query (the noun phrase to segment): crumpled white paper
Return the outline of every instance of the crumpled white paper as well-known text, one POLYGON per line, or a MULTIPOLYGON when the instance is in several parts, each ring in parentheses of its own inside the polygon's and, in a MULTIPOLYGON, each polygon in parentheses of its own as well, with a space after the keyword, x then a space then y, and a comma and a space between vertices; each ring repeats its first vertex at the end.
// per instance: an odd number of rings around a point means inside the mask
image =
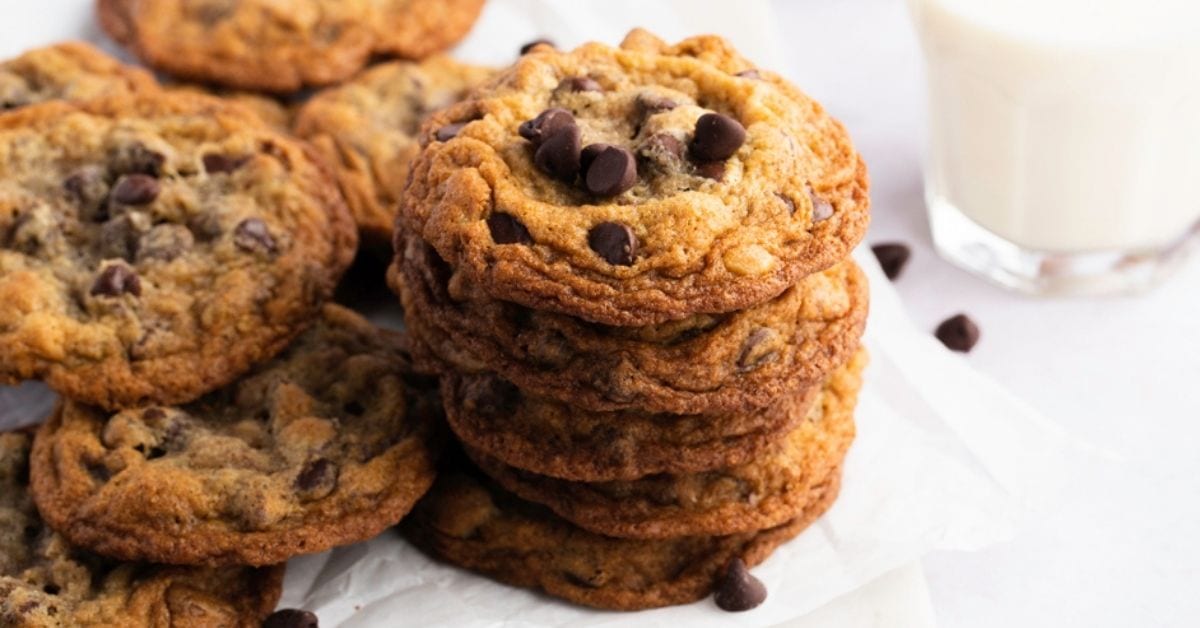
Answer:
MULTIPOLYGON (((754 570, 771 592, 765 604, 752 612, 733 614, 718 611, 711 601, 631 615, 582 609, 533 592, 506 587, 479 576, 433 562, 391 532, 369 542, 290 562, 282 606, 307 608, 318 613, 323 627, 414 625, 431 626, 620 626, 770 626, 793 620, 935 549, 973 550, 1011 537, 1024 517, 1046 498, 1060 472, 1065 438, 1058 429, 941 347, 927 331, 915 329, 905 316, 897 295, 866 251, 857 255, 872 277, 872 307, 866 339, 871 358, 857 416, 859 435, 846 462, 841 496, 828 514, 754 570)), ((632 26, 644 26, 671 41, 698 32, 718 32, 732 39, 746 55, 765 66, 787 71, 776 51, 768 2, 704 0, 578 2, 565 0, 491 0, 478 26, 456 54, 471 62, 501 64, 513 59, 520 44, 544 35, 567 47, 591 38, 616 44, 632 26)), ((0 429, 33 422, 48 413, 53 400, 41 385, 0 389, 0 429)))

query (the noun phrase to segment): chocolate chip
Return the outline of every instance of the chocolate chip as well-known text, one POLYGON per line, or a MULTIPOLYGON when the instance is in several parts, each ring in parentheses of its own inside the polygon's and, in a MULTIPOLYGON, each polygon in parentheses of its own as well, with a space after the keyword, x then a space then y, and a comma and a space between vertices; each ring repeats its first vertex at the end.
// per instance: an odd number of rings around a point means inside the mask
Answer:
POLYGON ((510 414, 520 401, 521 395, 520 390, 510 382, 493 376, 488 376, 468 381, 464 391, 464 401, 467 408, 483 418, 491 418, 500 417, 510 414))
POLYGON ((639 147, 639 154, 651 162, 665 168, 675 168, 683 161, 686 151, 684 144, 681 140, 668 133, 658 133, 647 138, 639 147))
POLYGON ((813 212, 812 219, 814 223, 822 222, 832 217, 834 210, 832 203, 819 196, 812 189, 810 185, 807 190, 813 205, 813 212))
POLYGON ((109 259, 122 259, 126 261, 132 261, 138 249, 139 233, 130 214, 124 214, 104 222, 99 229, 99 251, 102 258, 109 259))
POLYGON ((726 166, 724 161, 715 161, 713 162, 706 162, 696 163, 694 166, 696 174, 699 176, 718 181, 722 180, 726 171, 726 166))
POLYGON ((980 331, 977 325, 965 314, 958 314, 942 322, 935 331, 935 336, 949 349, 959 352, 969 352, 978 342, 980 335, 980 331))
POLYGON ((782 201, 788 211, 789 215, 794 215, 796 209, 796 205, 795 201, 788 196, 782 193, 776 193, 775 195, 782 201))
POLYGON ((96 166, 86 166, 76 170, 64 180, 63 187, 69 195, 79 207, 81 219, 102 222, 108 218, 105 203, 109 193, 109 188, 106 178, 104 169, 96 166))
POLYGON ((124 294, 141 295, 141 282, 135 271, 125 264, 113 264, 104 268, 93 284, 90 294, 96 296, 116 297, 124 294))
POLYGON ((594 143, 588 145, 582 149, 581 154, 580 172, 586 173, 597 156, 606 149, 614 145, 603 143, 594 143))
POLYGON ((637 97, 637 103, 640 114, 644 117, 675 109, 679 105, 676 101, 672 99, 654 94, 642 94, 637 97))
POLYGON ((167 262, 174 260, 186 251, 194 246, 194 237, 190 230, 183 226, 169 223, 156 226, 140 237, 137 247, 137 261, 157 260, 167 262))
POLYGON ((145 205, 154 201, 160 193, 161 189, 159 181, 151 176, 143 174, 133 174, 122 176, 114 185, 110 198, 113 202, 124 205, 145 205))
POLYGON ((548 46, 551 48, 555 48, 554 42, 545 38, 540 38, 529 42, 520 47, 520 55, 524 55, 528 53, 537 46, 542 45, 548 46))
POLYGON ((738 370, 743 373, 755 370, 778 356, 777 349, 781 335, 776 331, 768 328, 757 328, 749 335, 743 345, 737 361, 738 370))
POLYGON ((250 160, 248 157, 234 157, 227 155, 216 153, 211 153, 203 156, 202 160, 205 171, 210 174, 229 173, 237 170, 250 160))
POLYGON ((569 77, 561 81, 555 91, 584 92, 599 92, 603 89, 599 83, 593 79, 583 76, 577 77, 569 77))
POLYGON ((718 607, 725 611, 738 612, 752 609, 760 605, 766 598, 767 592, 763 583, 749 572, 742 558, 734 558, 729 563, 717 584, 714 598, 718 607))
POLYGON ((637 180, 636 158, 628 149, 616 146, 608 146, 599 151, 597 155, 591 161, 585 175, 585 186, 593 194, 604 196, 613 196, 621 193, 633 187, 637 180))
POLYGON ((612 222, 605 222, 597 225, 589 231, 588 240, 589 247, 609 263, 614 265, 631 266, 636 256, 638 241, 631 228, 624 224, 612 222))
POLYGON ((153 407, 143 411, 142 416, 142 420, 149 423, 154 423, 162 420, 166 418, 166 413, 162 408, 153 407))
POLYGON ((736 73, 735 76, 743 78, 757 79, 761 79, 763 78, 760 72, 756 69, 749 69, 736 73))
POLYGON ((502 212, 497 212, 490 215, 486 221, 494 243, 499 245, 510 244, 531 244, 533 240, 530 233, 523 223, 513 215, 502 212))
POLYGON ((709 113, 700 117, 697 121, 692 142, 690 146, 691 153, 696 160, 701 162, 722 161, 727 159, 736 153, 746 140, 746 130, 738 121, 726 115, 715 113, 709 113))
POLYGON ((164 155, 140 143, 135 143, 122 146, 113 151, 110 157, 110 170, 115 174, 142 174, 157 177, 161 175, 165 159, 164 155))
POLYGON ((318 628, 319 623, 316 615, 310 611, 295 609, 284 609, 275 612, 269 616, 263 621, 262 628, 318 628))
POLYGON ((237 247, 248 252, 256 252, 272 254, 277 251, 276 241, 266 224, 258 218, 249 218, 240 222, 234 230, 234 242, 237 247))
POLYGON ((573 114, 565 109, 559 108, 552 108, 544 111, 536 117, 521 124, 518 131, 521 136, 537 146, 538 146, 553 133, 563 128, 577 126, 573 114))
POLYGON ((435 140, 441 142, 446 142, 456 137, 466 125, 466 122, 458 122, 445 125, 438 129, 435 133, 435 140))
POLYGON ((558 129, 544 139, 535 152, 534 161, 538 168, 557 179, 567 182, 573 182, 580 171, 581 147, 581 133, 578 127, 572 124, 558 129))
POLYGON ((872 246, 872 251, 879 262, 885 274, 889 280, 895 280, 901 273, 911 255, 911 250, 907 245, 900 243, 885 243, 872 246))
POLYGON ((299 496, 304 500, 309 501, 323 498, 329 495, 336 488, 338 476, 337 466, 325 458, 318 458, 307 462, 295 479, 295 487, 299 496))

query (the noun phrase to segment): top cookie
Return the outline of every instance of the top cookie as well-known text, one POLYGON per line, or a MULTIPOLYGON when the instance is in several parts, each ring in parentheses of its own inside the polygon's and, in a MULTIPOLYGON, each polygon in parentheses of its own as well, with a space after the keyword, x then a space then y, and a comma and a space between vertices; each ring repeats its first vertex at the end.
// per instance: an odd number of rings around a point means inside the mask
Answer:
POLYGON ((835 264, 861 239, 868 221, 867 171, 841 125, 779 76, 754 68, 719 37, 698 37, 669 47, 643 31, 633 31, 619 49, 593 43, 565 53, 540 45, 466 100, 432 116, 421 132, 422 147, 402 202, 400 222, 433 245, 444 258, 496 298, 612 325, 638 325, 745 308, 772 298, 804 276, 835 264))
POLYGON ((332 181, 301 144, 269 129, 242 111, 208 98, 156 93, 89 104, 43 103, 0 116, 0 350, 0 382, 43 377, 52 388, 73 399, 111 408, 151 401, 174 403, 189 401, 228 382, 281 349, 308 324, 356 252, 354 224, 332 181))
POLYGON ((419 150, 416 136, 421 122, 432 112, 456 102, 472 87, 495 73, 492 69, 462 64, 444 56, 436 56, 419 63, 404 61, 385 63, 371 68, 344 85, 318 93, 298 113, 295 126, 297 136, 310 141, 333 167, 343 193, 358 223, 364 244, 390 253, 392 236, 399 199, 408 176, 409 164, 419 150))
POLYGON ((235 567, 216 569, 188 568, 114 562, 69 546, 61 536, 46 527, 36 511, 28 489, 28 459, 31 437, 26 433, 0 433, 0 625, 9 628, 109 627, 220 626, 228 628, 257 628, 280 599, 284 567, 253 568, 235 567))
POLYGON ((101 24, 110 35, 155 68, 193 80, 262 91, 285 92, 342 81, 364 67, 373 53, 419 59, 453 45, 470 30, 485 0, 294 0, 286 3, 275 0, 98 0, 97 8, 101 24))
POLYGON ((143 70, 125 65, 90 45, 80 42, 67 42, 29 51, 17 57, 0 63, 0 111, 7 111, 51 100, 84 101, 157 89, 157 83, 149 73, 143 70))

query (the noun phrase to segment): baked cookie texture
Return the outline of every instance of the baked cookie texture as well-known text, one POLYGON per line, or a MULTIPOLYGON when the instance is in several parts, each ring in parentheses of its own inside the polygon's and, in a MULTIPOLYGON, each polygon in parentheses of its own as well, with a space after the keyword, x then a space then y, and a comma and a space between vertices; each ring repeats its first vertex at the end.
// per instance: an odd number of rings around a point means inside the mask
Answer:
POLYGON ((216 626, 232 628, 257 628, 276 605, 282 590, 283 566, 271 567, 188 568, 126 563, 106 559, 69 545, 65 539, 45 526, 34 507, 28 485, 28 456, 33 436, 27 433, 0 433, 0 625, 11 628, 106 627, 150 628, 216 626))
POLYGON ((419 59, 449 47, 465 36, 480 13, 484 0, 292 0, 97 0, 99 22, 108 34, 154 68, 191 80, 242 89, 277 92, 289 92, 341 82, 364 67, 374 53, 419 59))
POLYGON ((152 75, 144 70, 128 66, 88 44, 81 42, 65 42, 28 51, 19 56, 0 63, 0 112, 13 110, 26 106, 52 100, 86 101, 156 90, 158 85, 152 75))
POLYGON ((709 595, 721 571, 736 556, 752 566, 764 561, 775 548, 799 534, 828 508, 837 495, 841 480, 835 475, 795 519, 773 528, 728 536, 698 536, 656 540, 620 539, 591 533, 573 526, 543 507, 518 499, 477 474, 460 470, 444 472, 429 493, 402 524, 403 533, 422 550, 445 561, 481 573, 511 585, 537 589, 578 604, 613 610, 637 610, 694 602, 709 595))
POLYGON ((462 269, 448 266, 431 246, 409 233, 398 236, 400 263, 390 272, 391 283, 404 305, 412 333, 434 359, 428 368, 455 371, 494 370, 525 391, 564 401, 581 408, 602 411, 629 409, 687 414, 741 412, 765 406, 798 388, 818 388, 832 370, 849 360, 859 345, 868 310, 868 286, 864 274, 850 259, 802 279, 775 298, 753 308, 722 314, 698 314, 671 322, 634 327, 606 326, 491 298, 484 287, 474 283, 462 269))
POLYGON ((402 336, 374 327, 359 315, 336 305, 327 305, 318 323, 278 357, 231 386, 184 406, 147 406, 110 414, 69 401, 39 431, 32 458, 34 498, 48 523, 77 545, 120 559, 196 565, 271 564, 296 556, 368 539, 396 524, 433 482, 440 439, 437 428, 441 420, 435 382, 411 375, 402 336))
POLYGON ((400 196, 408 177, 409 165, 419 150, 416 136, 421 123, 430 113, 458 101, 472 87, 496 73, 493 69, 463 64, 444 56, 435 56, 420 62, 396 61, 374 66, 343 85, 320 92, 301 108, 295 123, 296 135, 311 142, 333 167, 342 191, 358 223, 364 242, 390 256, 392 235, 400 196))
POLYGON ((823 108, 777 75, 754 67, 719 37, 696 37, 670 47, 642 30, 632 32, 618 49, 593 42, 568 53, 539 45, 463 101, 433 115, 420 131, 421 151, 402 200, 399 223, 435 248, 442 258, 491 297, 609 325, 638 326, 752 307, 774 298, 802 278, 840 262, 863 236, 868 220, 867 174, 845 131, 823 108))
POLYGON ((852 362, 832 375, 804 420, 766 452, 741 465, 687 474, 657 474, 630 481, 574 482, 531 473, 466 447, 466 451, 482 470, 507 489, 525 499, 545 505, 563 518, 595 533, 617 537, 664 539, 680 536, 719 535, 765 529, 779 525, 798 516, 826 491, 825 485, 840 475, 841 465, 855 434, 853 415, 866 357, 861 352, 852 362))
POLYGON ((0 116, 0 288, 0 383, 40 378, 66 397, 112 409, 147 403, 184 403, 231 381, 255 364, 273 356, 309 324, 354 256, 357 236, 353 221, 331 178, 307 146, 269 129, 241 109, 210 98, 160 92, 75 105, 57 101, 34 105, 0 116))

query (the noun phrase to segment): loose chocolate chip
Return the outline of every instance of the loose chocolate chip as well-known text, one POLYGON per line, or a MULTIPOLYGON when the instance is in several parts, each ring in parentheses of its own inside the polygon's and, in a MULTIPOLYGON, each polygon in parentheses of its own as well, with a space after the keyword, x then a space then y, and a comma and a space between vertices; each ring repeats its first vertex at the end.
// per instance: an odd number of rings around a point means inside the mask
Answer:
POLYGON ((726 611, 735 612, 750 610, 760 605, 766 598, 767 592, 763 583, 749 572, 742 558, 734 558, 728 565, 717 583, 715 594, 715 601, 719 608, 726 611))
POLYGON ((125 264, 114 264, 104 268, 93 284, 90 294, 96 296, 117 297, 124 294, 141 295, 141 282, 135 271, 125 264))
POLYGON ((637 238, 629 226, 613 222, 605 222, 597 225, 590 230, 588 236, 589 247, 609 263, 615 265, 629 266, 633 264, 637 251, 637 238))
POLYGON ((338 476, 337 466, 325 458, 318 458, 305 464, 295 480, 295 487, 299 496, 305 500, 311 500, 320 499, 328 495, 336 488, 338 476))
POLYGON ((296 609, 284 609, 275 612, 266 618, 262 624, 262 628, 318 628, 319 624, 317 616, 313 613, 309 611, 296 609))
POLYGON ((234 157, 227 155, 216 153, 211 153, 203 156, 202 160, 205 171, 210 174, 229 173, 237 170, 250 160, 246 157, 234 157))
POLYGON ((435 139, 440 142, 446 142, 456 137, 466 125, 466 122, 460 122, 456 123, 452 123, 441 127, 435 133, 435 139))
POLYGON ((935 331, 935 336, 949 349, 959 352, 969 352, 978 342, 980 335, 980 331, 977 325, 968 317, 964 314, 958 314, 942 322, 935 331))
POLYGON ((161 188, 159 181, 151 176, 143 174, 131 174, 120 177, 114 186, 110 197, 113 202, 125 205, 145 205, 154 201, 160 193, 161 188))
POLYGON ((530 233, 524 224, 517 218, 509 213, 497 212, 490 215, 486 221, 494 243, 499 245, 510 244, 531 244, 533 240, 530 233))
POLYGON ((658 133, 646 139, 639 148, 639 154, 654 163, 664 167, 673 167, 680 163, 684 158, 686 150, 683 142, 669 133, 658 133))
POLYGON ((778 354, 776 348, 779 343, 780 335, 776 330, 765 328, 758 328, 751 333, 743 345, 737 361, 738 372, 748 372, 756 369, 776 358, 778 354))
POLYGON ((536 117, 521 124, 518 130, 519 134, 537 147, 547 138, 555 132, 563 128, 576 126, 575 118, 571 112, 561 108, 552 108, 544 111, 536 117))
POLYGON ((726 115, 714 113, 709 113, 700 117, 697 121, 692 142, 690 148, 692 156, 699 162, 723 161, 734 155, 746 140, 746 130, 738 121, 726 115))
POLYGON ((593 79, 583 76, 577 77, 569 77, 562 80, 555 91, 584 92, 599 92, 603 89, 599 83, 593 79))
POLYGON ((796 208, 795 201, 788 196, 782 193, 776 193, 775 195, 782 201, 788 211, 789 215, 794 215, 796 208))
POLYGON ((520 47, 520 55, 524 55, 530 52, 534 48, 539 45, 543 45, 555 48, 554 42, 545 38, 540 38, 529 42, 520 47))
POLYGON ((808 190, 813 207, 813 212, 812 219, 814 223, 822 222, 832 217, 834 210, 832 203, 817 195, 810 186, 808 190))
POLYGON ((85 220, 100 222, 108 218, 104 205, 109 193, 109 188, 103 168, 95 166, 85 166, 75 171, 64 180, 63 186, 66 191, 79 207, 81 217, 85 220))
POLYGON ((726 167, 725 162, 719 161, 707 162, 697 163, 694 165, 696 174, 703 177, 719 181, 723 179, 726 171, 726 167))
POLYGON ((580 172, 586 174, 597 156, 612 145, 605 143, 593 143, 583 148, 581 152, 581 157, 580 172))
POLYGON ((585 186, 591 193, 602 196, 613 196, 621 193, 633 187, 637 179, 636 159, 628 149, 616 146, 609 146, 604 148, 592 159, 586 172, 585 181, 585 186))
POLYGON ((248 252, 273 253, 277 251, 276 240, 265 223, 257 218, 249 218, 240 222, 234 230, 234 242, 237 247, 248 252))
POLYGON ((580 170, 581 148, 581 132, 576 125, 561 127, 545 138, 534 154, 534 160, 539 169, 555 178, 569 183, 574 181, 580 170))
POLYGON ((885 274, 889 280, 895 280, 901 273, 911 255, 911 250, 907 245, 900 243, 886 243, 872 246, 872 251, 879 262, 885 274))
POLYGON ((142 174, 155 177, 160 176, 165 162, 165 156, 140 143, 135 143, 120 147, 111 153, 110 162, 110 169, 115 174, 142 174))
POLYGON ((640 94, 637 99, 637 104, 641 115, 644 117, 675 109, 679 105, 676 101, 672 99, 654 94, 640 94))
POLYGON ((762 79, 761 73, 756 69, 749 69, 736 73, 736 76, 743 78, 758 79, 762 79))
POLYGON ((140 237, 137 247, 137 261, 158 260, 166 262, 172 261, 194 246, 194 237, 190 230, 183 226, 169 223, 156 226, 140 237))

